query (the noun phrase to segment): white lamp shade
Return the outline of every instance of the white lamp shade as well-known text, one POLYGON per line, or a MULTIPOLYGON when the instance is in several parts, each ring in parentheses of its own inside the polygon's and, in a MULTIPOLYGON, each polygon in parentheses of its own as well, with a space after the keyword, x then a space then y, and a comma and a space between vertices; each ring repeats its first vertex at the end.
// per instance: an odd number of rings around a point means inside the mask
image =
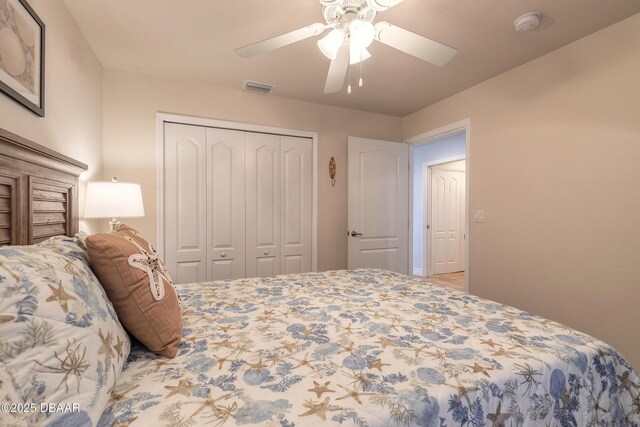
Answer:
POLYGON ((112 218, 141 217, 145 216, 141 189, 140 185, 134 183, 116 182, 101 181, 97 182, 88 182, 85 203, 85 218, 112 218))
POLYGON ((359 63, 371 57, 371 55, 368 51, 367 49, 362 49, 359 51, 351 49, 350 50, 350 65, 358 64, 359 63))
POLYGON ((350 44, 350 49, 354 51, 359 51, 370 46, 374 39, 375 30, 373 25, 369 22, 358 20, 354 20, 349 24, 350 44))
POLYGON ((340 29, 335 29, 330 32, 323 38, 317 42, 319 49, 328 59, 335 60, 339 49, 342 45, 344 41, 345 35, 340 29))

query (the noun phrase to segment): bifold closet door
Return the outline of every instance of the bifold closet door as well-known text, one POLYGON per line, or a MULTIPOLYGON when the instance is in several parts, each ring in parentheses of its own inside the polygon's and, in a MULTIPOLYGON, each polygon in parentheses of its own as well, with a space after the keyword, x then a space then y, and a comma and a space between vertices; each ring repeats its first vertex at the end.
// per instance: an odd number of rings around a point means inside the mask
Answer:
POLYGON ((245 132, 177 124, 165 124, 165 261, 173 280, 178 283, 241 278, 245 276, 245 132))
POLYGON ((165 262, 171 276, 176 283, 183 283, 207 280, 206 203, 206 159, 206 129, 202 127, 166 123, 165 128, 164 166, 165 190, 164 212, 165 216, 165 262))
POLYGON ((311 243, 312 235, 312 176, 313 160, 312 139, 298 137, 282 137, 281 138, 281 210, 282 214, 281 241, 281 274, 288 274, 312 271, 311 258, 312 247, 311 243))
POLYGON ((281 212, 280 188, 281 184, 280 169, 280 136, 267 134, 253 133, 247 133, 246 139, 246 277, 266 277, 280 274, 281 268, 280 264, 281 212))
POLYGON ((178 124, 165 124, 164 170, 165 200, 164 242, 165 262, 175 282, 180 283, 268 276, 311 271, 312 240, 313 152, 311 139, 178 124))
POLYGON ((206 133, 207 157, 207 276, 207 280, 217 280, 234 279, 246 277, 245 272, 245 138, 246 132, 213 128, 207 128, 206 133))

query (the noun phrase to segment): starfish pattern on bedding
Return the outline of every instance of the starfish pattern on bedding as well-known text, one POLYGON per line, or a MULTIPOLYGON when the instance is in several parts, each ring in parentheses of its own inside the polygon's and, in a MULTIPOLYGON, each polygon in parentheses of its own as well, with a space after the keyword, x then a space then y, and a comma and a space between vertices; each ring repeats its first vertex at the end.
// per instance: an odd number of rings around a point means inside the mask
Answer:
POLYGON ((357 402, 358 404, 362 405, 363 402, 360 398, 360 396, 374 395, 374 393, 364 392, 359 392, 355 389, 351 390, 339 384, 337 386, 345 390, 346 394, 343 396, 336 398, 336 400, 341 400, 349 398, 351 398, 357 402))
POLYGON ((396 347, 397 346, 395 341, 382 336, 380 337, 379 337, 377 342, 376 343, 380 345, 384 349, 388 346, 396 347))
POLYGON ((51 289, 52 295, 47 298, 46 301, 47 302, 57 301, 60 305, 62 309, 65 313, 68 313, 68 302, 72 300, 77 302, 77 299, 71 295, 65 292, 65 291, 61 284, 59 284, 57 289, 49 284, 47 286, 51 289))
POLYGON ((329 396, 322 402, 314 402, 310 400, 306 401, 303 405, 305 407, 310 409, 299 416, 304 416, 317 415, 322 421, 326 421, 326 412, 330 411, 329 404, 329 396))
POLYGON ((506 424, 506 420, 511 417, 511 413, 501 413, 501 403, 499 400, 496 411, 497 412, 493 413, 487 414, 486 418, 492 422, 493 427, 504 427, 506 424))
POLYGON ((308 391, 316 393, 317 397, 317 398, 321 398, 322 394, 325 393, 333 393, 336 391, 329 388, 330 381, 325 382, 324 385, 320 385, 319 383, 314 380, 313 382, 314 386, 313 388, 309 389, 308 390, 308 391))
POLYGON ((120 336, 117 337, 117 343, 112 347, 116 350, 119 357, 122 357, 122 350, 125 343, 120 338, 120 336))
POLYGON ((381 358, 377 358, 375 361, 370 364, 369 368, 372 369, 378 369, 381 373, 384 366, 391 366, 391 365, 387 363, 383 363, 381 360, 381 358))
POLYGON ((190 397, 192 393, 191 393, 193 389, 197 387, 197 385, 194 385, 189 378, 185 379, 181 379, 176 386, 166 385, 164 388, 170 391, 165 397, 166 398, 170 397, 176 394, 181 394, 187 397, 190 397))
POLYGON ((105 337, 102 331, 103 330, 99 329, 99 337, 101 341, 100 349, 99 347, 98 351, 98 355, 104 354, 106 363, 108 368, 111 362, 111 358, 116 356, 112 343, 112 334, 110 331, 105 337))
POLYGON ((474 374, 479 373, 481 373, 488 377, 491 375, 487 372, 494 369, 491 367, 485 367, 475 362, 474 365, 463 365, 465 366, 472 370, 474 374))

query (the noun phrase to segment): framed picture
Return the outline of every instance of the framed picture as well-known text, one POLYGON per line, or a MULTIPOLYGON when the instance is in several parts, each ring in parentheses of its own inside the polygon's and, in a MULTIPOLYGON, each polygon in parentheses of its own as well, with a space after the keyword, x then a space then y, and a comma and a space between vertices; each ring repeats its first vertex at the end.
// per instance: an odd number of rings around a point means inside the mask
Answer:
POLYGON ((25 0, 0 0, 0 91, 39 116, 44 117, 44 63, 45 25, 25 0))

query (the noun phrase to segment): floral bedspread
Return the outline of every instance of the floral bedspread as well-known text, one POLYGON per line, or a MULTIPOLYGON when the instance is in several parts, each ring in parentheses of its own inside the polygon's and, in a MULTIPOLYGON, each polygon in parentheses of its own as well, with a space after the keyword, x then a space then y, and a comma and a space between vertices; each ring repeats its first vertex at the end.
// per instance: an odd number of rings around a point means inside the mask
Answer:
POLYGON ((390 272, 377 270, 357 270, 293 275, 271 278, 177 285, 185 308, 183 338, 178 358, 167 359, 137 347, 131 353, 99 424, 104 425, 120 424, 166 426, 225 425, 315 426, 320 425, 369 426, 482 426, 557 425, 561 426, 640 425, 640 377, 618 353, 606 344, 587 335, 526 312, 390 272))

